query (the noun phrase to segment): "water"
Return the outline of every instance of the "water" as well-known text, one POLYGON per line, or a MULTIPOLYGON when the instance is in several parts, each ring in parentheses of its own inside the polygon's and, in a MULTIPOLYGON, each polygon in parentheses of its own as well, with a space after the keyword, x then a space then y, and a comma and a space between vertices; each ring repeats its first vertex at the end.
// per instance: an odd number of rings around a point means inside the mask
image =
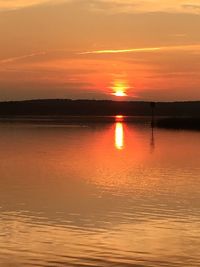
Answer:
POLYGON ((135 267, 164 266, 182 267, 186 266, 195 267, 200 266, 200 132, 184 131, 156 130, 153 134, 147 125, 139 124, 133 124, 120 122, 105 124, 85 123, 84 124, 64 125, 0 124, 0 266, 112 266, 131 266, 135 267))

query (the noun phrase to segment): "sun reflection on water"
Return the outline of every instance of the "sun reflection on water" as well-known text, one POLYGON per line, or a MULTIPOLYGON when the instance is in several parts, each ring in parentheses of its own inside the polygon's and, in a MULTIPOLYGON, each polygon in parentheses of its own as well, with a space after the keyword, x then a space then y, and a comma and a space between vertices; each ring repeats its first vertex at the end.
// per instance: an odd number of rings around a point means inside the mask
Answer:
POLYGON ((118 150, 122 150, 124 147, 124 131, 122 122, 118 122, 116 123, 115 132, 115 146, 118 150))
POLYGON ((115 121, 118 122, 122 122, 124 120, 124 116, 122 115, 116 115, 115 117, 115 121))

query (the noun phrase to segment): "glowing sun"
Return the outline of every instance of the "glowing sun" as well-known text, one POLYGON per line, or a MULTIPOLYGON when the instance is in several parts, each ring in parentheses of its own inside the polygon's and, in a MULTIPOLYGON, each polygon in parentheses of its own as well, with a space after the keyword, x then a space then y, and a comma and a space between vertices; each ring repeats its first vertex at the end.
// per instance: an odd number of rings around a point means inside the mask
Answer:
POLYGON ((115 92, 114 91, 114 95, 118 97, 123 97, 128 95, 124 92, 125 91, 119 90, 115 92))
POLYGON ((117 97, 123 97, 127 96, 127 92, 126 92, 129 88, 129 87, 126 82, 119 81, 115 81, 112 87, 110 88, 114 91, 113 92, 112 94, 117 97))

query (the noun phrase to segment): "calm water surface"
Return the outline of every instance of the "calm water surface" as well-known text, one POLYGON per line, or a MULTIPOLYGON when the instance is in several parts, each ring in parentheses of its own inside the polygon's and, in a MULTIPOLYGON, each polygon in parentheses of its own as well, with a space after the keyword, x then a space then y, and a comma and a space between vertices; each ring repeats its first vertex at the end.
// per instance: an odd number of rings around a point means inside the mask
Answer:
POLYGON ((152 266, 195 267, 200 266, 200 132, 185 131, 155 130, 153 135, 149 127, 141 124, 128 124, 121 122, 106 124, 92 124, 60 126, 56 125, 0 124, 0 266, 113 266, 120 266, 147 267, 152 266))

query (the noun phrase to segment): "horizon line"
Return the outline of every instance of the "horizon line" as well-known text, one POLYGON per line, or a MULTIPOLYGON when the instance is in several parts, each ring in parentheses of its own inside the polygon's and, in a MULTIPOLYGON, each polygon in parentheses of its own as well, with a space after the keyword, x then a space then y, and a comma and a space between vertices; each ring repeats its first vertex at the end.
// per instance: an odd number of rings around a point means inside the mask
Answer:
POLYGON ((103 99, 92 99, 80 98, 75 99, 67 98, 32 98, 34 99, 30 99, 12 100, 0 100, 0 103, 15 102, 20 102, 37 101, 103 101, 120 102, 145 102, 149 103, 153 102, 158 103, 177 103, 196 102, 200 102, 200 98, 199 100, 169 100, 171 101, 166 100, 162 100, 158 101, 154 100, 121 100, 103 99))

